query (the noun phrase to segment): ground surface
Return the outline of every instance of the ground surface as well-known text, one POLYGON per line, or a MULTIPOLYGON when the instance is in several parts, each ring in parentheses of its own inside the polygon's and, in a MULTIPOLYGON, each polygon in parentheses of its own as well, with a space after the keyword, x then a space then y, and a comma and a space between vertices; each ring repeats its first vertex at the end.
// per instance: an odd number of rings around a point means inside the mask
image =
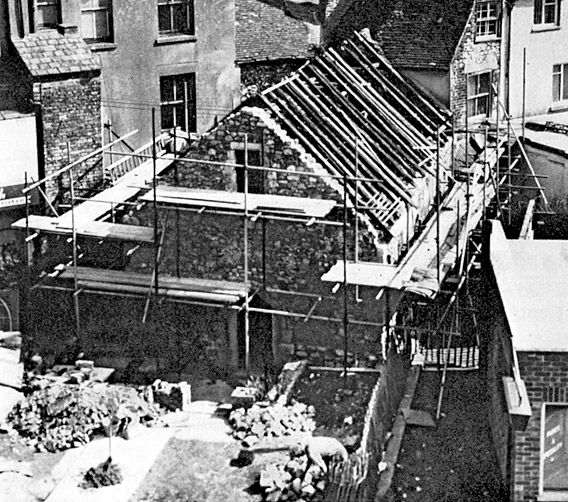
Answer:
MULTIPOLYGON (((393 502, 409 501, 432 502, 503 502, 507 500, 497 477, 499 470, 491 442, 485 402, 485 395, 478 372, 449 372, 442 408, 443 415, 436 428, 407 427, 393 482, 393 502)), ((440 377, 437 372, 422 372, 412 407, 435 414, 440 382, 440 377)))
POLYGON ((359 443, 361 438, 366 410, 374 387, 379 377, 379 373, 362 373, 352 374, 345 379, 340 372, 320 371, 312 371, 308 369, 299 379, 292 392, 293 398, 308 405, 314 405, 316 412, 315 419, 317 427, 314 435, 325 435, 335 437, 348 446, 356 447, 359 443))

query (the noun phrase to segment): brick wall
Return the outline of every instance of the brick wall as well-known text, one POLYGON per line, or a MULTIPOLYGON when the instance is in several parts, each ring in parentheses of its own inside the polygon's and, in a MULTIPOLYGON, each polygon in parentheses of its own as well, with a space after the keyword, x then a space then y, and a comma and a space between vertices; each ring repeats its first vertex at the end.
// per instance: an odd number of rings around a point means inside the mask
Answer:
POLYGON ((525 383, 531 406, 532 415, 525 431, 518 431, 515 435, 515 454, 514 463, 515 467, 514 494, 514 502, 527 502, 536 500, 539 488, 541 433, 542 403, 559 401, 559 397, 568 395, 568 353, 549 353, 519 352, 518 357, 521 375, 525 383))
MULTIPOLYGON (((467 76, 468 67, 470 72, 482 71, 484 66, 487 68, 494 66, 493 61, 499 61, 500 48, 500 44, 499 40, 491 41, 476 42, 475 37, 475 31, 476 27, 473 15, 466 26, 460 43, 456 50, 455 54, 450 67, 450 109, 455 115, 456 126, 461 127, 465 125, 466 114, 467 76)), ((492 82, 498 87, 499 75, 499 69, 492 69, 492 82)), ((494 114, 497 108, 497 99, 492 99, 492 114, 494 114)))
MULTIPOLYGON (((41 103, 44 142, 45 174, 47 175, 63 167, 69 163, 93 151, 101 146, 101 93, 99 76, 88 78, 77 78, 48 82, 34 82, 33 87, 33 95, 34 101, 41 103), (69 156, 66 148, 69 141, 69 156)), ((75 181, 80 180, 77 186, 79 194, 81 188, 91 188, 102 180, 102 171, 94 168, 90 173, 86 174, 100 158, 95 157, 75 169, 76 176, 75 181)), ((65 175, 47 182, 47 193, 51 200, 62 195, 69 185, 69 176, 65 175)))

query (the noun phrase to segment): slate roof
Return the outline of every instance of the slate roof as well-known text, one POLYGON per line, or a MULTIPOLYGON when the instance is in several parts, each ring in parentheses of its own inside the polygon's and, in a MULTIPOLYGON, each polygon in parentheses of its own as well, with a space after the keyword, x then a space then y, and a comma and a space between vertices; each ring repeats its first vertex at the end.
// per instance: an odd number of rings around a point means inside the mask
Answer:
POLYGON ((303 58, 310 57, 312 44, 309 38, 309 30, 305 22, 286 15, 284 11, 284 0, 236 0, 235 5, 236 27, 236 62, 251 62, 280 59, 303 58))
POLYGON ((430 0, 406 0, 398 4, 386 23, 381 26, 378 37, 385 54, 395 67, 402 68, 448 68, 474 5, 474 0, 443 0, 434 2, 430 0))
POLYGON ((100 60, 91 52, 88 46, 79 36, 68 34, 64 36, 60 34, 55 30, 45 30, 37 33, 30 34, 23 38, 12 38, 13 44, 27 68, 34 77, 56 76, 66 74, 100 71, 100 60))

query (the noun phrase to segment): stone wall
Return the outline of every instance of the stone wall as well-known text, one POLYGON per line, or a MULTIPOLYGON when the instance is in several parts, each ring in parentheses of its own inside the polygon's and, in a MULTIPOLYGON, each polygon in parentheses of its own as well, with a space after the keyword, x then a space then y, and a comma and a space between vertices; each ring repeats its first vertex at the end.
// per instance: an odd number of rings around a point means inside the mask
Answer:
MULTIPOLYGON (((450 66, 450 109, 455 115, 455 124, 459 127, 464 127, 466 115, 467 75, 487 71, 492 71, 492 83, 498 88, 500 78, 498 64, 500 57, 500 42, 498 38, 485 41, 476 41, 475 31, 476 27, 474 16, 471 16, 464 30, 461 41, 457 48, 450 66)), ((498 104, 495 95, 491 101, 491 117, 495 114, 498 104)))
POLYGON ((266 63, 242 63, 239 65, 241 70, 241 94, 244 99, 255 96, 267 88, 278 83, 290 75, 307 61, 304 59, 295 59, 291 60, 283 60, 266 63))
POLYGON ((542 405, 545 401, 549 403, 560 402, 565 404, 568 397, 568 353, 549 353, 519 352, 518 357, 521 376, 524 380, 531 405, 532 415, 525 431, 519 431, 515 433, 514 484, 514 502, 527 502, 536 500, 538 495, 541 464, 541 439, 542 405))
MULTIPOLYGON (((101 146, 101 90, 99 77, 86 77, 47 82, 34 82, 33 87, 33 99, 41 104, 45 165, 45 175, 52 173, 77 159, 90 153, 101 146), (69 154, 67 148, 69 142, 69 154)), ((78 190, 92 188, 102 180, 102 169, 91 169, 100 158, 94 157, 75 170, 78 190)), ((47 194, 51 200, 64 192, 69 183, 68 176, 61 176, 47 182, 47 194)))

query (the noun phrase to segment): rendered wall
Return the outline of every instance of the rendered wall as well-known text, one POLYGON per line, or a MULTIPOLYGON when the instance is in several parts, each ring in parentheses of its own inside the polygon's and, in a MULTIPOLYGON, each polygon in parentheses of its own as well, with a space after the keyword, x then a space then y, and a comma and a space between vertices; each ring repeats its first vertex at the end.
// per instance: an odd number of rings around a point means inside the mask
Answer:
MULTIPOLYGON (((522 117, 523 103, 523 53, 526 48, 525 93, 525 115, 529 116, 548 113, 552 107, 560 104, 552 102, 552 73, 553 65, 568 63, 568 56, 566 52, 568 45, 568 9, 562 3, 560 25, 544 30, 533 24, 534 14, 534 0, 517 0, 512 10, 511 19, 511 42, 509 67, 510 111, 513 117, 522 117)), ((568 102, 563 102, 564 108, 568 108, 568 102)))

